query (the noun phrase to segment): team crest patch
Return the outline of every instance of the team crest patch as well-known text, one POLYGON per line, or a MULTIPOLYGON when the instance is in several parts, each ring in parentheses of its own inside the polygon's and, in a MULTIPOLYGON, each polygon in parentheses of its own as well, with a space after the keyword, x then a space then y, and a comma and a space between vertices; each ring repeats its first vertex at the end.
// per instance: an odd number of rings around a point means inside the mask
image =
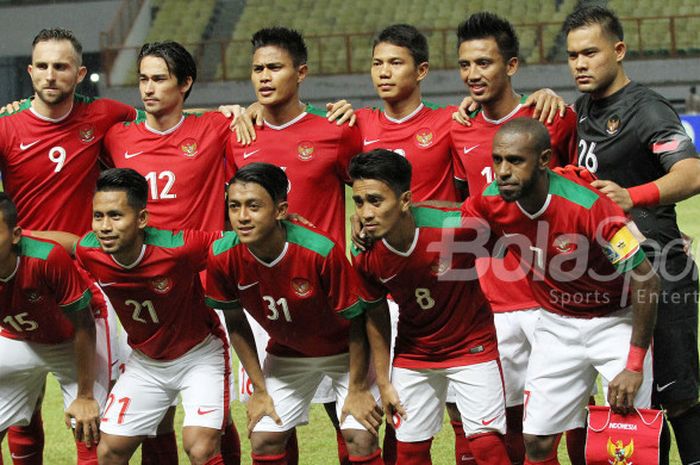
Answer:
POLYGON ((151 280, 151 286, 154 291, 159 294, 165 294, 169 292, 172 288, 172 281, 168 277, 164 276, 159 276, 151 280))
POLYGON ((187 138, 180 143, 180 148, 184 155, 189 158, 195 157, 197 154, 197 141, 192 138, 187 138))
POLYGON ((625 445, 621 439, 614 442, 609 437, 607 447, 610 458, 609 461, 610 465, 632 465, 633 463, 630 459, 634 452, 634 439, 630 440, 629 444, 625 445))
POLYGON ((614 135, 618 132, 620 127, 621 121, 618 115, 614 114, 608 120, 606 124, 606 132, 610 135, 614 135))
POLYGON ((303 141, 298 144, 297 150, 298 158, 302 161, 310 161, 313 157, 314 150, 314 145, 309 141, 303 141))
POLYGON ((85 143, 89 143, 95 140, 95 126, 91 124, 87 124, 80 127, 78 131, 78 135, 81 142, 85 143))
POLYGON ((300 297, 305 297, 311 294, 312 290, 311 283, 307 279, 303 278, 293 278, 291 281, 291 286, 294 292, 300 297))
POLYGON ((553 246, 556 251, 561 254, 566 254, 574 252, 577 248, 577 244, 566 235, 560 235, 553 241, 553 246))
POLYGON ((436 276, 440 276, 444 274, 449 270, 450 266, 450 262, 444 259, 440 259, 436 263, 431 264, 431 270, 432 274, 436 276))
POLYGON ((43 300, 43 296, 38 290, 34 289, 25 289, 24 292, 25 297, 28 302, 33 304, 41 302, 43 300))
POLYGON ((421 128, 416 132, 415 136, 415 140, 417 145, 422 148, 426 148, 432 145, 434 138, 434 136, 430 128, 421 128))

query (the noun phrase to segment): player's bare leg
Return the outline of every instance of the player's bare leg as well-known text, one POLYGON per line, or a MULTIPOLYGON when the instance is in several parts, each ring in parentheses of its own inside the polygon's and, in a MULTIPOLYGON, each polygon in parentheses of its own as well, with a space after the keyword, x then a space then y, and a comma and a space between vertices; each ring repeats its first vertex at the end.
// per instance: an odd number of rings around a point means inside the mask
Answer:
POLYGON ((101 432, 99 445, 97 450, 98 454, 98 460, 100 465, 128 465, 129 460, 139 446, 145 438, 145 436, 125 436, 113 435, 101 432))
POLYGON ((155 437, 147 437, 141 445, 142 465, 178 465, 178 455, 177 442, 174 427, 174 418, 177 407, 171 406, 167 410, 165 415, 158 426, 157 432, 155 437))
POLYGON ((700 445, 697 440, 697 435, 700 430, 700 405, 697 398, 681 401, 669 402, 662 405, 667 411, 668 420, 673 428, 674 433, 680 456, 684 464, 698 463, 700 459, 700 445))
POLYGON ((349 464, 348 449, 339 426, 336 410, 336 402, 328 402, 323 404, 325 410, 335 429, 338 452, 338 457, 340 465, 345 465, 349 464))
POLYGON ((204 427, 192 426, 188 426, 183 428, 182 436, 183 440, 183 447, 189 458, 191 465, 204 465, 223 464, 220 454, 220 447, 221 431, 217 429, 204 427))
POLYGON ((12 461, 14 465, 39 465, 43 463, 44 437, 43 424, 41 412, 45 389, 45 382, 29 424, 25 426, 12 426, 7 431, 8 443, 8 447, 11 453, 12 461))
POLYGON ((369 465, 382 464, 384 463, 381 458, 381 451, 378 446, 378 438, 366 430, 352 429, 343 429, 342 434, 347 447, 349 459, 349 463, 360 463, 369 465))
POLYGON ((278 463, 287 464, 286 451, 286 446, 289 438, 294 431, 294 429, 282 432, 252 432, 250 436, 251 448, 251 453, 254 465, 272 463, 276 464, 278 463))
POLYGON ((558 465, 557 448, 560 438, 560 434, 550 435, 544 435, 540 436, 536 435, 524 434, 524 438, 526 450, 526 454, 525 465, 537 464, 544 465, 558 465))
POLYGON ((476 463, 470 448, 468 440, 465 435, 462 424, 462 419, 456 404, 452 402, 447 402, 445 405, 452 426, 455 434, 455 459, 457 465, 473 465, 476 463))

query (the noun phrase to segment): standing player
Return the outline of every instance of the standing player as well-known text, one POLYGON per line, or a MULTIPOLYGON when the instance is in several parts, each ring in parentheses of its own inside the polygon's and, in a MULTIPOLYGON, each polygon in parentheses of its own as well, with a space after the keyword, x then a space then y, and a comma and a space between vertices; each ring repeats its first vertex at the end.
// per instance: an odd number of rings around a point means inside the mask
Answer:
MULTIPOLYGON (((137 113, 133 108, 115 101, 106 99, 93 100, 76 94, 75 89, 88 72, 82 64, 82 46, 71 32, 63 29, 44 29, 37 34, 32 43, 32 62, 28 67, 35 93, 33 98, 23 103, 19 112, 0 118, 0 170, 3 176, 4 188, 14 199, 24 228, 39 230, 60 230, 80 235, 90 228, 90 201, 98 173, 97 162, 102 140, 108 128, 118 122, 134 119, 137 113), (59 214, 68 204, 71 208, 71 215, 59 214)), ((9 428, 8 441, 15 465, 36 465, 42 463, 43 445, 43 432, 39 403, 36 413, 28 426, 9 428)), ((93 310, 100 310, 93 301, 93 310)))
POLYGON ((411 207, 411 164, 395 152, 379 149, 355 157, 350 164, 350 175, 353 180, 353 198, 366 232, 377 241, 370 250, 355 254, 354 263, 365 282, 371 299, 382 303, 369 310, 369 335, 385 412, 396 430, 398 464, 431 464, 430 449, 433 435, 441 428, 443 407, 449 385, 453 388, 469 447, 477 464, 510 464, 502 436, 506 428, 504 391, 492 314, 477 280, 451 280, 447 277, 452 269, 474 268, 475 256, 470 253, 455 254, 450 261, 441 261, 441 251, 433 245, 441 242, 445 233, 455 234, 459 240, 468 239, 474 232, 464 229, 453 230, 459 223, 460 212, 411 207), (389 292, 399 306, 399 322, 390 381, 388 309, 385 298, 389 292))
MULTIPOLYGON (((464 126, 455 122, 451 126, 452 148, 457 158, 456 169, 460 192, 479 193, 494 180, 493 164, 491 155, 494 135, 505 123, 519 117, 532 117, 534 108, 524 105, 525 98, 514 91, 511 81, 518 69, 519 44, 515 30, 509 22, 491 13, 481 12, 472 15, 457 28, 460 75, 474 101, 480 104, 481 110, 471 118, 471 126, 464 126)), ((534 326, 539 316, 539 307, 521 270, 512 254, 507 254, 504 259, 486 258, 478 260, 481 285, 494 313, 499 343, 499 351, 504 374, 508 423, 506 442, 511 460, 515 464, 521 464, 525 453, 522 432, 524 382, 531 348, 534 326)), ((557 115, 547 127, 552 141, 551 167, 567 164, 575 160, 576 122, 573 111, 567 111, 563 118, 557 115)), ((585 429, 568 435, 570 455, 574 464, 583 463, 585 429)))
POLYGON ((556 446, 560 433, 569 429, 582 427, 585 421, 585 406, 598 373, 609 383, 608 402, 615 411, 626 413, 633 407, 649 407, 651 391, 651 354, 647 352, 654 327, 659 281, 633 233, 635 226, 626 219, 622 210, 609 199, 573 174, 564 177, 549 170, 551 147, 547 130, 540 123, 528 118, 519 118, 504 124, 493 141, 493 166, 496 179, 481 194, 469 197, 461 208, 466 222, 471 218, 486 222, 491 230, 471 244, 455 243, 463 247, 481 247, 491 233, 501 238, 495 248, 506 246, 526 270, 534 296, 543 309, 534 330, 534 338, 525 384, 525 409, 523 426, 526 448, 525 464, 558 465, 556 446))
MULTIPOLYGON (((642 245, 649 257, 659 268, 663 291, 659 305, 658 320, 654 335, 654 374, 655 382, 654 403, 664 408, 673 427, 683 464, 700 463, 700 443, 697 439, 700 428, 700 406, 698 402, 699 375, 697 343, 698 313, 698 293, 697 270, 693 260, 684 251, 682 236, 677 225, 674 203, 688 198, 700 192, 700 163, 691 141, 670 104, 655 92, 630 80, 625 73, 622 62, 626 51, 621 24, 612 11, 599 7, 576 10, 565 22, 570 70, 578 88, 584 95, 577 100, 579 164, 597 175, 600 180, 593 184, 632 216, 647 239, 642 245)), ((666 448, 670 447, 670 436, 666 434, 666 448)))
POLYGON ((98 282, 111 301, 128 336, 128 341, 133 351, 126 362, 125 370, 111 391, 101 424, 102 435, 98 449, 100 463, 106 465, 126 464, 145 436, 154 434, 161 419, 175 398, 180 394, 185 412, 183 446, 193 464, 224 464, 219 452, 220 430, 225 426, 229 402, 229 350, 224 331, 215 313, 206 307, 199 272, 205 268, 208 247, 219 234, 199 231, 174 232, 148 227, 147 197, 149 188, 146 179, 131 169, 110 169, 100 174, 93 202, 93 232, 82 237, 76 249, 77 260, 98 282))
POLYGON ((317 230, 286 221, 288 180, 283 170, 269 163, 253 163, 240 169, 228 184, 228 213, 234 232, 227 233, 211 247, 207 272, 208 305, 230 311, 231 340, 255 388, 248 403, 249 427, 254 465, 283 465, 288 463, 285 448, 289 435, 296 426, 307 422, 310 401, 324 376, 331 377, 338 407, 336 413, 340 418, 340 427, 349 451, 349 462, 357 464, 383 464, 377 444, 376 431, 381 419, 373 397, 368 391, 367 356, 364 347, 364 303, 360 298, 357 279, 339 243, 317 230), (265 362, 261 367, 252 333, 242 307, 246 308, 250 314, 270 335, 265 362))
POLYGON ((61 385, 67 424, 71 418, 75 423, 75 434, 79 465, 98 465, 94 447, 99 439, 99 422, 100 410, 106 399, 109 379, 107 366, 97 364, 95 339, 96 330, 89 304, 90 292, 65 250, 55 243, 26 236, 17 224, 17 211, 13 202, 6 193, 0 193, 0 325, 0 441, 9 426, 29 423, 43 389, 47 373, 53 373, 61 385), (95 370, 103 371, 101 377, 95 370), (95 383, 96 378, 103 382, 95 383))

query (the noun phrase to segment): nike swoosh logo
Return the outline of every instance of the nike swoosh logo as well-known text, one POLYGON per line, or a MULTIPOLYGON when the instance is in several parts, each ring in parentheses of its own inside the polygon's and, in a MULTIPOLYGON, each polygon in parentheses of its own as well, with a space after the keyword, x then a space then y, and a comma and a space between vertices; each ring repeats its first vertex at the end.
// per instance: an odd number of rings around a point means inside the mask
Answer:
POLYGON ((395 274, 387 278, 385 278, 379 277, 379 279, 382 283, 386 283, 391 280, 397 276, 397 274, 395 274))
POLYGON ((489 420, 482 420, 481 422, 484 426, 488 426, 490 424, 498 418, 498 416, 495 417, 489 420))
POLYGON ((138 151, 140 152, 133 153, 131 154, 127 152, 124 153, 124 157, 125 159, 129 159, 137 156, 143 153, 143 151, 138 151))
POLYGON ((247 285, 243 285, 239 283, 237 283, 237 286, 240 291, 250 288, 258 284, 258 281, 252 283, 247 285))
POLYGON ((583 116, 579 119, 579 123, 580 123, 586 120, 587 118, 587 116, 583 116))
POLYGON ((657 392, 661 392, 665 390, 672 385, 676 383, 677 380, 674 380, 662 386, 659 386, 657 383, 657 392))
POLYGON ((20 150, 24 151, 35 145, 41 141, 42 140, 37 140, 28 144, 20 143, 20 150))
POLYGON ((16 453, 11 453, 11 458, 14 459, 24 459, 33 456, 37 454, 37 452, 30 452, 32 453, 22 455, 14 454, 16 453))
POLYGON ((113 285, 118 283, 116 282, 104 282, 98 281, 98 285, 101 287, 107 287, 113 285))
POLYGON ((479 147, 480 144, 478 144, 468 148, 466 147, 463 148, 463 152, 465 155, 469 153, 475 149, 479 147))
POLYGON ((197 411, 198 415, 206 415, 213 412, 217 410, 218 409, 202 410, 200 406, 197 411))
POLYGON ((261 150, 259 149, 258 149, 251 152, 244 152, 243 157, 245 159, 246 159, 252 156, 261 150))
POLYGON ((367 140, 366 137, 363 141, 363 145, 365 146, 373 144, 380 141, 382 139, 367 140))

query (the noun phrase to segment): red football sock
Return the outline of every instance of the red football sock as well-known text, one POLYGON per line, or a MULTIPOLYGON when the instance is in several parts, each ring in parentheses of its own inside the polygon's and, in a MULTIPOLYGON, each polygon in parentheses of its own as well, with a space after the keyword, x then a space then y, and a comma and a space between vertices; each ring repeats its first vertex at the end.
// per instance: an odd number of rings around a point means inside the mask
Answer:
POLYGON ((159 434, 153 438, 146 438, 142 444, 142 465, 179 465, 178 452, 175 432, 159 434))
POLYGON ((36 410, 33 415, 28 425, 19 427, 15 426, 8 428, 7 432, 8 446, 13 458, 12 460, 14 465, 41 465, 43 461, 44 438, 43 423, 40 410, 36 410))
POLYGON ((475 465, 476 463, 469 444, 469 441, 466 437, 464 432, 462 422, 456 421, 450 421, 455 434, 455 457, 457 465, 475 465))
POLYGON ((287 465, 298 465, 299 461, 299 454, 297 436, 296 429, 293 429, 291 434, 287 440, 286 449, 287 465))
POLYGON ((223 434, 221 438, 221 456, 225 465, 240 465, 241 461, 241 456, 240 439, 234 423, 231 421, 225 426, 223 434))
POLYGON ((570 459, 571 465, 586 465, 585 454, 586 428, 576 428, 566 432, 566 442, 568 454, 570 459))
POLYGON ((504 441, 503 436, 498 433, 492 432, 473 435, 468 438, 470 443, 471 450, 478 465, 510 465, 511 463, 507 453, 504 441))
POLYGON ((432 465, 430 450, 432 442, 432 438, 427 440, 418 442, 404 442, 397 440, 397 463, 403 465, 432 465))
POLYGON ((382 450, 383 452, 383 458, 385 465, 396 465, 397 459, 397 444, 395 431, 393 427, 387 423, 385 425, 385 432, 382 450))
POLYGON ((286 457, 286 453, 277 455, 263 455, 251 454, 252 460, 252 465, 289 465, 286 457))
POLYGON ((217 455, 211 458, 206 462, 205 461, 204 465, 225 465, 225 463, 223 459, 221 454, 217 454, 217 455))
POLYGON ((373 465, 384 465, 384 461, 382 460, 381 453, 381 449, 378 448, 376 451, 369 455, 365 456, 349 456, 349 460, 350 464, 373 465))
POLYGON ((336 431, 337 448, 338 452, 338 457, 340 465, 350 465, 351 461, 350 461, 346 443, 339 428, 337 428, 336 431))
POLYGON ((87 448, 84 442, 76 441, 77 455, 77 465, 98 465, 97 455, 96 453, 97 449, 97 445, 93 445, 91 448, 87 448))
POLYGON ((508 455, 513 465, 522 465, 525 458, 525 448, 522 429, 523 413, 523 404, 506 408, 506 420, 507 426, 505 438, 505 443, 508 455))

